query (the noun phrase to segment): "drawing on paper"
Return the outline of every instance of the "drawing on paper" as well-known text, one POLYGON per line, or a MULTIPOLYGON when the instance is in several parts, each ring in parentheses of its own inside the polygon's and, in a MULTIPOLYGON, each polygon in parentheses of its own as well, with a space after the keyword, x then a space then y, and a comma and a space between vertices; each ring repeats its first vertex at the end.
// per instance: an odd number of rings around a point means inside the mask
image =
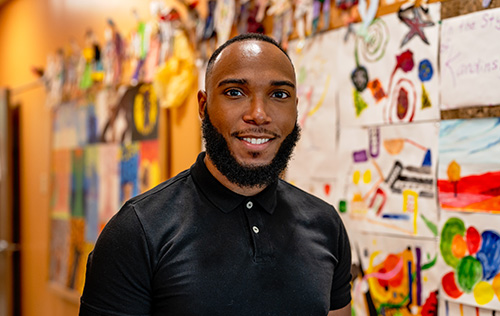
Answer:
POLYGON ((343 182, 342 200, 338 209, 345 209, 349 222, 354 222, 356 227, 362 231, 400 234, 409 235, 433 236, 437 234, 437 213, 435 187, 435 173, 437 162, 436 156, 438 128, 435 123, 420 123, 404 126, 386 126, 367 128, 346 128, 341 131, 339 149, 339 157, 353 157, 349 159, 339 159, 338 170, 345 172, 343 182))
POLYGON ((439 136, 439 158, 438 181, 439 202, 441 207, 448 210, 475 212, 489 212, 493 213, 500 212, 500 162, 498 158, 500 154, 500 118, 489 118, 487 119, 457 120, 442 121, 439 136))
POLYGON ((345 209, 347 223, 353 222, 356 229, 371 232, 392 233, 406 235, 433 236, 437 234, 437 213, 435 187, 436 156, 438 128, 435 123, 420 123, 404 126, 386 126, 367 128, 346 128, 341 130, 339 147, 338 170, 344 173, 342 199, 338 209, 345 209), (351 159, 344 159, 350 155, 351 159))
POLYGON ((402 9, 397 13, 387 15, 374 19, 365 32, 360 24, 353 25, 357 33, 340 46, 339 61, 339 72, 346 80, 341 81, 340 88, 345 93, 340 93, 340 123, 346 125, 365 125, 421 121, 424 120, 439 119, 439 110, 436 106, 439 92, 438 79, 434 71, 438 54, 438 24, 434 22, 439 20, 439 4, 428 5, 427 10, 413 7, 402 9))

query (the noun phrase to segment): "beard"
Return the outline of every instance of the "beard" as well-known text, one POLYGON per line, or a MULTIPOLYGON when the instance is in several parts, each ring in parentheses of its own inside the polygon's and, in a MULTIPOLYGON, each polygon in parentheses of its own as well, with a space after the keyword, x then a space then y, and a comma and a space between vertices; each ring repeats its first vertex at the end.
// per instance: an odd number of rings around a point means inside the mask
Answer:
MULTIPOLYGON (((265 187, 277 180, 285 169, 291 157, 294 148, 297 142, 300 138, 300 128, 296 122, 293 130, 283 141, 278 150, 275 156, 269 164, 265 165, 243 165, 239 163, 230 151, 227 141, 211 122, 206 107, 205 110, 205 117, 202 122, 202 130, 207 154, 214 165, 229 181, 241 187, 265 187)), ((259 153, 250 153, 255 157, 259 153)))

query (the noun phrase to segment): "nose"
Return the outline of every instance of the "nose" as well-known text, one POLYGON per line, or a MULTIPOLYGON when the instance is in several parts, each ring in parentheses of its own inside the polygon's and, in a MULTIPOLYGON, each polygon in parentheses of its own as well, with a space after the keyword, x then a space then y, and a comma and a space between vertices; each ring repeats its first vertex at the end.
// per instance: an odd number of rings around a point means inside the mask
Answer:
POLYGON ((269 123, 272 121, 271 117, 268 113, 268 110, 265 99, 259 96, 256 96, 251 99, 248 111, 244 114, 243 119, 245 122, 256 125, 264 125, 269 123))

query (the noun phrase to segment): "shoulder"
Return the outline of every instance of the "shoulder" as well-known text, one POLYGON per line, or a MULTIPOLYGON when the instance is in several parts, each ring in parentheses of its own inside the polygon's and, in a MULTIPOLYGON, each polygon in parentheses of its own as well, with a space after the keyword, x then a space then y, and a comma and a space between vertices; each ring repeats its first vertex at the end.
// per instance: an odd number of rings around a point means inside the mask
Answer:
POLYGON ((278 199, 281 203, 285 203, 296 212, 306 215, 308 217, 315 217, 317 220, 330 222, 336 226, 343 225, 340 217, 334 206, 319 198, 283 180, 279 180, 277 191, 278 199))

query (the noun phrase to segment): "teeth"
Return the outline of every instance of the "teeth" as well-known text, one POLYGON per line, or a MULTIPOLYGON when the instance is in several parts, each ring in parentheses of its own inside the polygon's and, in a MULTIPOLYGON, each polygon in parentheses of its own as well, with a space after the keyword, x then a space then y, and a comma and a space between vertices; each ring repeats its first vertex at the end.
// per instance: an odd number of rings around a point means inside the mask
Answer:
POLYGON ((252 144, 261 144, 265 143, 269 141, 269 138, 243 138, 243 140, 252 144))

